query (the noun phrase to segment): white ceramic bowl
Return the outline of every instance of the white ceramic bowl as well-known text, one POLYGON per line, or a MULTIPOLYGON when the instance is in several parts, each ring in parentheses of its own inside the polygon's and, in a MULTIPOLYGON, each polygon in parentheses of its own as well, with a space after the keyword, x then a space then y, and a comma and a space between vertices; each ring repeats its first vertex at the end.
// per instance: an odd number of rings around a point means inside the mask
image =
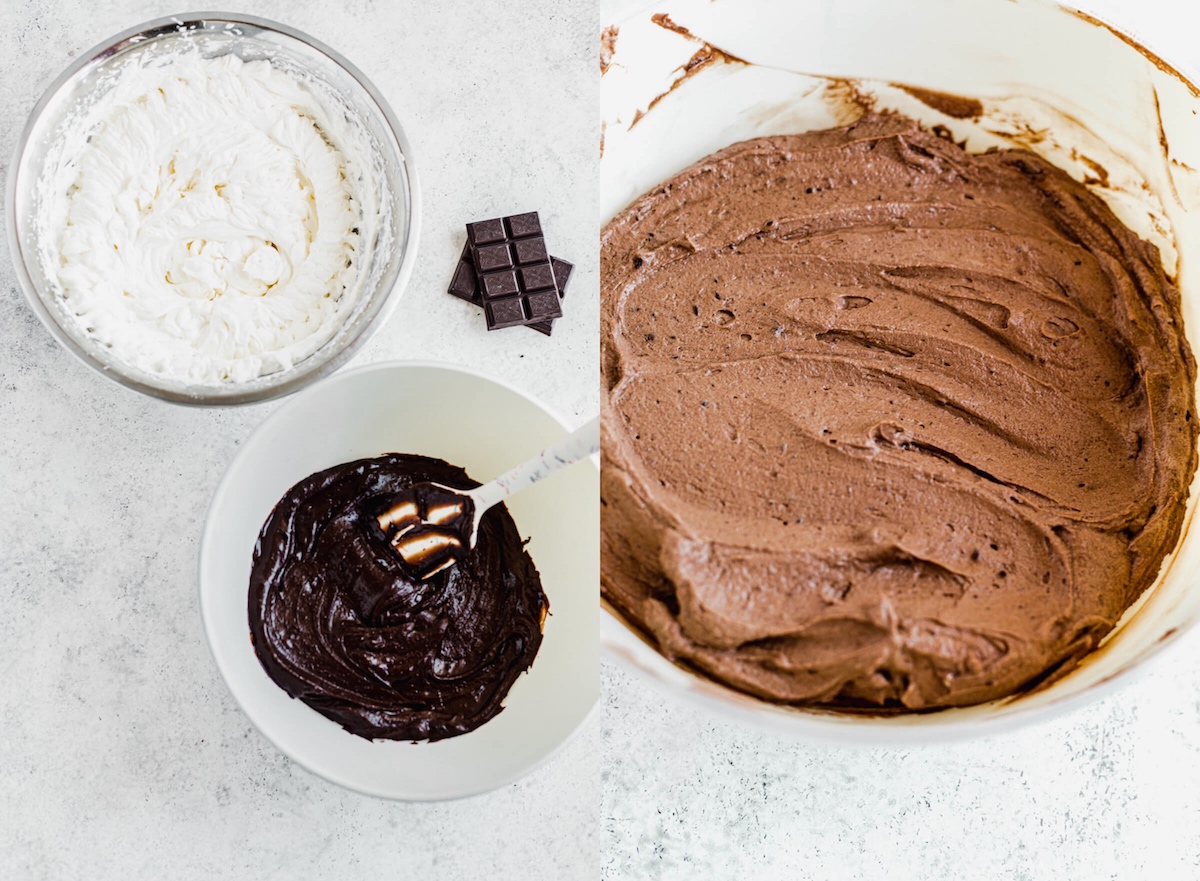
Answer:
POLYGON ((69 351, 98 372, 138 391, 178 403, 198 405, 229 405, 259 401, 290 393, 341 368, 388 318, 411 275, 420 233, 420 194, 411 149, 388 103, 361 72, 335 51, 296 29, 253 16, 198 13, 154 20, 124 31, 81 54, 48 88, 31 113, 17 144, 8 176, 6 197, 9 246, 15 268, 29 303, 47 329, 69 351), (158 55, 176 52, 185 45, 209 58, 233 54, 247 61, 262 59, 301 78, 318 100, 345 119, 350 142, 339 145, 364 173, 359 192, 363 204, 377 207, 380 218, 376 235, 362 248, 357 302, 329 341, 291 368, 243 382, 214 385, 191 384, 142 371, 114 357, 111 351, 89 336, 64 306, 58 282, 53 279, 37 218, 44 197, 44 171, 70 162, 84 132, 79 131, 79 115, 116 84, 114 74, 135 55, 158 55))
POLYGON ((599 558, 598 470, 582 462, 511 498, 507 504, 541 574, 550 605, 542 646, 530 670, 517 680, 497 717, 470 733, 434 743, 369 741, 351 734, 281 690, 264 672, 251 645, 247 611, 248 578, 257 534, 276 503, 291 486, 311 473, 351 460, 395 451, 436 456, 463 467, 477 479, 488 480, 562 436, 566 427, 537 402, 517 390, 462 368, 422 363, 384 363, 348 371, 306 390, 269 417, 234 458, 212 501, 201 546, 199 572, 201 614, 213 656, 232 694, 253 723, 283 752, 313 772, 344 786, 371 795, 412 800, 445 799, 480 793, 516 780, 545 760, 580 728, 599 698, 596 576, 599 558))
MULTIPOLYGON (((601 163, 602 217, 611 217, 642 193, 715 150, 747 138, 820 129, 849 122, 861 112, 835 80, 849 78, 882 109, 897 109, 932 126, 943 125, 972 151, 1008 146, 1033 149, 1081 180, 1097 179, 1096 162, 1107 172, 1107 186, 1092 186, 1127 225, 1158 246, 1182 290, 1187 333, 1194 351, 1200 352, 1200 265, 1186 258, 1200 252, 1200 90, 1167 64, 1107 25, 1044 0, 858 0, 851 4, 830 0, 662 0, 619 23, 615 53, 601 89, 604 148, 601 163), (980 98, 985 112, 980 120, 948 117, 905 93, 892 83, 980 98), (748 63, 711 63, 687 78, 683 71, 706 43, 748 63), (672 27, 651 20, 655 13, 667 13, 672 27)), ((1156 581, 1100 648, 1070 675, 1033 695, 969 708, 890 718, 853 717, 771 705, 717 684, 668 661, 609 609, 602 615, 601 640, 608 652, 667 691, 731 718, 805 738, 882 745, 920 743, 992 732, 1057 713, 1101 695, 1200 619, 1200 529, 1194 526, 1199 480, 1192 487, 1183 538, 1156 581)))

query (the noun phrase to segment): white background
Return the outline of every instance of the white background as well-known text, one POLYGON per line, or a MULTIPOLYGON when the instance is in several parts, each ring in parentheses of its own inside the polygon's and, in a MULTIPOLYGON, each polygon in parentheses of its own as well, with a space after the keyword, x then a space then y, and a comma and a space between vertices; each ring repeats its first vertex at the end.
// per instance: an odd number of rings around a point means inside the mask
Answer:
MULTIPOLYGON (((805 745, 729 725, 670 699, 608 662, 603 666, 602 879, 687 879, 957 881, 1094 881, 1193 881, 1200 878, 1200 632, 1194 632, 1166 653, 1148 673, 1111 698, 1060 720, 987 741, 904 750, 869 750, 805 745)), ((1080 0, 1077 5, 1120 25, 1195 77, 1200 70, 1200 5, 1192 0, 1080 0)), ((602 0, 603 24, 618 22, 630 2, 602 0)))
MULTIPOLYGON (((343 792, 282 759, 251 727, 225 692, 205 647, 195 604, 195 556, 204 510, 227 461, 274 404, 229 411, 191 411, 147 400, 89 372, 58 347, 26 307, 6 256, 0 255, 0 879, 206 878, 795 879, 1121 879, 1200 879, 1200 634, 1192 634, 1125 691, 1065 719, 983 742, 914 750, 850 750, 802 745, 732 727, 679 705, 606 663, 604 715, 541 771, 491 796, 437 805, 398 805, 343 792)), ((425 223, 416 273, 394 317, 354 363, 401 357, 433 357, 491 369, 581 422, 596 409, 595 278, 596 31, 617 18, 621 0, 602 0, 603 21, 588 1, 276 2, 220 4, 284 21, 329 42, 368 74, 395 108, 413 144, 425 197, 425 223), (531 208, 542 210, 554 251, 578 263, 565 318, 551 340, 517 329, 487 335, 469 307, 443 294, 468 219, 531 208)), ((183 6, 122 0, 0 0, 0 176, 28 110, 62 67, 107 34, 183 6)), ((1185 70, 1200 71, 1200 5, 1180 0, 1095 0, 1079 4, 1126 27, 1185 70)))
MULTIPOLYGON (((343 879, 589 879, 598 873, 599 737, 595 724, 547 765, 518 784, 479 798, 437 805, 399 805, 344 792, 283 759, 251 726, 225 690, 205 645, 196 601, 196 557, 205 509, 227 462, 276 403, 220 412, 186 409, 143 398, 86 369, 54 342, 24 302, 6 252, 0 254, 0 879, 343 879)), ((597 410, 596 247, 597 64, 594 7, 544 0, 516 3, 436 2, 235 2, 210 4, 283 21, 328 42, 367 74, 393 106, 413 145, 425 206, 419 257, 408 290, 391 320, 354 363, 393 358, 433 358, 484 368, 539 397, 578 424, 597 410), (469 220, 540 209, 552 252, 578 264, 562 318, 550 339, 520 327, 488 334, 475 308, 445 294, 469 220)), ((130 0, 0 0, 0 154, 3 174, 25 117, 44 88, 73 58, 118 30, 201 3, 130 0)))

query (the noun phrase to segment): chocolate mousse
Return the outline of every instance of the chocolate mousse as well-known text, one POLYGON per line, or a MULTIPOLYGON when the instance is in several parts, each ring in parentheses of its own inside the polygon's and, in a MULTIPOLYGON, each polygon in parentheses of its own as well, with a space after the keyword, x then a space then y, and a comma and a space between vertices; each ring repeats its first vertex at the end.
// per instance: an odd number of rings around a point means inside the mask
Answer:
POLYGON ((531 665, 542 642, 541 627, 549 606, 536 568, 507 509, 500 503, 482 517, 476 544, 451 567, 425 580, 410 574, 375 520, 402 490, 422 481, 463 490, 479 486, 463 470, 436 458, 393 454, 343 464, 310 476, 287 492, 263 527, 255 551, 249 591, 249 620, 255 652, 267 673, 283 689, 354 734, 371 739, 438 740, 469 732, 497 715, 514 680, 531 665))
POLYGON ((869 114, 850 127, 741 142, 702 160, 636 200, 602 230, 603 462, 602 591, 609 604, 668 657, 714 680, 768 701, 856 712, 908 712, 974 704, 1034 690, 1077 666, 1153 580, 1180 535, 1188 486, 1196 467, 1195 364, 1182 331, 1179 294, 1154 248, 1125 227, 1096 195, 1036 154, 1012 150, 973 155, 900 116, 869 114))

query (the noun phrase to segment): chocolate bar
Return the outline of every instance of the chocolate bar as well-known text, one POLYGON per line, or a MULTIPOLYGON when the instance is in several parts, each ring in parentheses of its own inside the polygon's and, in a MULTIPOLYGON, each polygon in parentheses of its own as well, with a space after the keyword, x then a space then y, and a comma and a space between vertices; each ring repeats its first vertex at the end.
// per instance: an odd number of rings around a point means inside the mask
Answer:
POLYGON ((537 213, 522 214, 467 224, 468 244, 489 330, 544 322, 562 316, 562 311, 557 284, 537 213))
MULTIPOLYGON (((471 252, 471 245, 469 241, 464 247, 448 290, 450 294, 482 307, 483 301, 471 252)), ((574 268, 574 264, 551 255, 550 260, 560 301, 565 296, 567 287, 574 268)), ((554 318, 528 324, 527 326, 548 336, 552 333, 554 318)))

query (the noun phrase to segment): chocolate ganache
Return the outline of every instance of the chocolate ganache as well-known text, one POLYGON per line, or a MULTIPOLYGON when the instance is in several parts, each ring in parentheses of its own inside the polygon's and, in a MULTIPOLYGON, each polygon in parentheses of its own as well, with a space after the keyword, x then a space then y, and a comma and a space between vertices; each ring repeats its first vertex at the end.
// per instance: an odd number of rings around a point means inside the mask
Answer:
POLYGON ((1098 197, 1041 157, 1020 150, 974 155, 898 116, 870 114, 846 128, 747 141, 713 154, 636 200, 602 231, 603 463, 602 590, 608 602, 667 656, 723 683, 766 700, 859 712, 903 712, 973 704, 1029 691, 1072 670, 1153 580, 1180 533, 1188 487, 1196 466, 1195 365, 1181 326, 1180 298, 1155 249, 1124 226, 1098 197))
POLYGON ((483 516, 476 545, 452 567, 424 581, 410 575, 374 519, 398 493, 417 482, 429 481, 465 490, 479 486, 462 470, 441 460, 413 455, 393 454, 343 464, 310 476, 287 492, 264 525, 255 550, 249 593, 249 620, 255 652, 268 674, 283 689, 358 736, 375 739, 438 740, 472 731, 495 716, 515 679, 532 664, 542 641, 541 629, 548 607, 538 573, 506 508, 499 504, 483 516))

